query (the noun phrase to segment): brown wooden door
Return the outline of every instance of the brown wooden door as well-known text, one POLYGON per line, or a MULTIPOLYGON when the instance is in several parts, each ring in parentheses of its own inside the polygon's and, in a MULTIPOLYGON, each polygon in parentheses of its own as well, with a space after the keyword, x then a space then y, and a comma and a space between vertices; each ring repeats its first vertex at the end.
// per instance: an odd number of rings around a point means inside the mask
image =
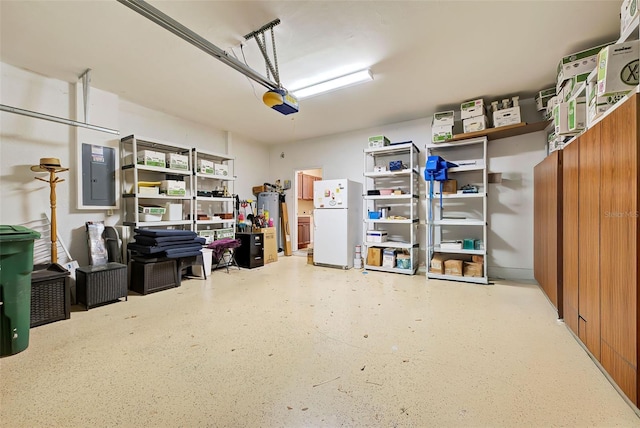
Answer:
POLYGON ((315 180, 314 177, 303 173, 302 178, 302 184, 303 182, 302 188, 303 190, 302 199, 307 200, 313 200, 313 185, 315 180))
POLYGON ((639 197, 638 176, 639 151, 638 146, 638 96, 635 95, 630 99, 601 121, 601 205, 600 220, 601 230, 600 239, 601 311, 602 365, 633 402, 638 405, 638 383, 637 378, 638 348, 638 284, 639 274, 638 249, 639 245, 638 224, 639 197))
POLYGON ((562 288, 562 196, 562 151, 554 151, 534 168, 534 276, 551 302, 558 309, 558 316, 562 319, 563 313, 562 288))
POLYGON ((580 137, 579 166, 579 208, 580 212, 578 221, 579 239, 578 245, 579 269, 579 299, 578 303, 579 317, 579 323, 578 336, 596 358, 600 359, 600 193, 601 156, 600 151, 600 123, 580 137))
POLYGON ((566 325, 578 336, 578 299, 579 279, 578 272, 579 260, 578 256, 579 240, 578 220, 579 216, 579 186, 578 175, 580 144, 580 138, 563 148, 563 163, 562 167, 563 181, 563 270, 563 317, 566 325))

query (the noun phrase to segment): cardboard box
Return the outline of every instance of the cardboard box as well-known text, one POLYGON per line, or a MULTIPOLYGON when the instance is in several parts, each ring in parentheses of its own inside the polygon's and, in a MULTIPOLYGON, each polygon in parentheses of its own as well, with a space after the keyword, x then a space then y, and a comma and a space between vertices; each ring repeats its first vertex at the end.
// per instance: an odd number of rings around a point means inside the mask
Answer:
POLYGON ((165 153, 148 150, 142 150, 137 152, 137 164, 149 166, 164 167, 166 166, 165 161, 165 153))
POLYGON ((381 230, 370 230, 366 232, 367 243, 368 242, 379 243, 386 242, 387 240, 387 235, 388 237, 387 231, 381 230))
POLYGON ((385 248, 383 251, 383 256, 382 265, 383 267, 392 268, 396 267, 396 250, 392 248, 385 248))
POLYGON ((447 141, 453 137, 453 125, 443 125, 441 126, 432 126, 432 142, 437 143, 447 141))
POLYGON ((629 93, 628 91, 611 94, 604 96, 599 96, 595 95, 596 92, 595 85, 592 93, 588 93, 589 102, 587 107, 586 120, 587 128, 591 127, 594 121, 625 96, 629 93), (589 95, 593 93, 593 97, 589 95))
POLYGON ((148 196, 159 195, 159 187, 157 186, 143 186, 139 185, 138 188, 138 194, 141 195, 148 196))
POLYGON ((182 196, 182 197, 186 196, 186 184, 184 181, 172 180, 162 180, 160 187, 160 192, 168 196, 182 196))
POLYGON ((444 262, 452 257, 445 254, 434 254, 431 259, 430 264, 429 271, 433 273, 444 274, 444 262))
POLYGON ((495 128, 510 125, 521 123, 520 106, 517 106, 506 109, 504 109, 493 112, 493 123, 495 128))
POLYGON ((206 160, 202 159, 198 159, 198 172, 202 173, 203 174, 214 174, 214 163, 211 161, 206 160))
POLYGON ((602 45, 601 45, 578 52, 566 56, 562 58, 558 65, 557 72, 557 90, 564 81, 569 79, 578 74, 588 73, 596 67, 598 63, 598 54, 600 50, 611 43, 607 43, 602 45))
POLYGON ((454 127, 454 110, 449 110, 451 111, 436 112, 433 117, 432 123, 432 127, 441 126, 449 126, 454 127))
POLYGON ((263 185, 261 186, 253 186, 252 189, 252 193, 257 196, 260 193, 265 192, 267 191, 265 186, 263 185))
POLYGON ((182 170, 189 170, 189 159, 187 155, 183 155, 174 153, 166 153, 166 163, 167 167, 171 169, 182 170))
POLYGON ((489 127, 488 118, 485 114, 481 116, 479 116, 463 119, 463 133, 474 132, 484 130, 489 127))
POLYGON ((139 205, 138 208, 138 212, 140 213, 157 215, 161 215, 165 214, 166 209, 164 207, 153 205, 139 205))
POLYGON ((640 40, 635 40, 629 42, 611 45, 601 50, 598 56, 597 89, 597 94, 601 96, 607 95, 612 93, 631 90, 639 84, 638 73, 638 68, 640 53, 640 40))
POLYGON ((486 115, 486 108, 483 99, 478 99, 476 100, 468 101, 461 104, 461 119, 463 120, 475 117, 482 116, 486 115))
POLYGON ((373 136, 368 138, 368 147, 371 148, 375 148, 382 147, 390 145, 390 141, 386 136, 380 135, 378 136, 373 136))
POLYGON ((400 269, 410 269, 411 267, 411 257, 409 254, 401 253, 402 254, 397 254, 396 259, 396 267, 400 269))
POLYGON ((463 261, 455 259, 444 260, 444 274, 446 275, 463 276, 463 261))
POLYGON ((224 164, 214 164, 214 174, 218 176, 225 176, 225 177, 229 175, 229 169, 228 165, 224 164))
POLYGON ((556 88, 552 87, 538 92, 535 97, 537 111, 545 110, 549 100, 556 95, 556 88))
POLYGON ((368 247, 367 258, 367 264, 373 266, 381 266, 382 264, 382 248, 368 247))
POLYGON ((276 227, 269 227, 267 228, 259 228, 257 233, 263 233, 263 246, 264 256, 263 254, 265 264, 272 263, 278 261, 278 253, 276 231, 276 227))
POLYGON ((484 256, 480 255, 472 255, 472 262, 477 263, 484 263, 484 256))
POLYGON ((621 37, 634 19, 639 13, 640 3, 638 0, 624 0, 622 3, 620 17, 621 17, 620 26, 620 31, 621 37))
POLYGON ((183 220, 183 207, 181 203, 165 203, 165 212, 163 216, 163 220, 170 221, 179 221, 183 220))
POLYGON ((579 98, 575 98, 570 100, 568 104, 568 129, 573 132, 578 132, 584 130, 586 127, 586 97, 581 97, 579 98))
POLYGON ((441 182, 441 190, 442 194, 456 194, 457 192, 457 180, 453 179, 449 179, 441 182))
POLYGON ((472 277, 483 277, 483 263, 465 262, 463 264, 463 276, 472 277))

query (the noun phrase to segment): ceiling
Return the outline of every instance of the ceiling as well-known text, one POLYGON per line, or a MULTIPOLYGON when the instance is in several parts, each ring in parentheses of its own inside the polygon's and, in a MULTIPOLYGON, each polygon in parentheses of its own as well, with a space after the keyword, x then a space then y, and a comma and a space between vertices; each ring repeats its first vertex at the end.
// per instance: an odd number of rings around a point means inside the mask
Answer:
POLYGON ((242 135, 267 144, 293 142, 316 137, 426 117, 437 111, 482 96, 487 101, 514 94, 526 98, 554 83, 556 66, 561 56, 618 38, 620 1, 226 1, 150 1, 151 4, 218 47, 241 58, 241 42, 249 66, 264 75, 265 66, 255 41, 244 42, 244 35, 279 17, 281 23, 275 29, 280 78, 285 87, 301 87, 306 79, 370 67, 375 81, 302 100, 299 113, 285 116, 265 106, 261 101, 265 88, 116 1, 1 1, 0 6, 0 61, 41 74, 75 83, 86 68, 92 70, 92 86, 146 107, 242 135))

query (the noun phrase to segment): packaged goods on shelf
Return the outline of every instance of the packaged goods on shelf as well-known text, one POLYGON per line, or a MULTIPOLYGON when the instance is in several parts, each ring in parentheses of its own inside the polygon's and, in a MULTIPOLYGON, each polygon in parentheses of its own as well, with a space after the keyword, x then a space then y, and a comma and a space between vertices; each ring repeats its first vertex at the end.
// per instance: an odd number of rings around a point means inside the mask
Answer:
POLYGON ((368 147, 371 148, 375 148, 387 146, 390 144, 390 140, 385 136, 384 135, 380 135, 378 136, 373 136, 368 138, 368 147))
POLYGON ((586 127, 586 97, 581 97, 579 98, 575 98, 570 100, 568 104, 568 115, 567 119, 569 131, 576 132, 584 130, 586 127))
POLYGON ((579 74, 588 73, 596 67, 598 63, 598 54, 600 50, 612 43, 608 43, 601 45, 568 55, 561 59, 558 65, 557 72, 558 76, 557 81, 557 89, 559 89, 563 82, 579 74))
POLYGON ((380 248, 370 247, 368 248, 367 257, 367 264, 373 266, 381 266, 382 264, 382 249, 380 248))
POLYGON ((411 256, 405 253, 401 253, 396 255, 396 267, 402 269, 410 269, 411 267, 411 256))
POLYGON ((227 165, 223 164, 214 164, 214 174, 220 176, 228 176, 229 174, 229 170, 227 165))
MULTIPOLYGON (((140 181, 138 184, 138 193, 141 195, 159 195, 159 187, 161 183, 160 181, 156 182, 149 182, 140 181)), ((132 194, 136 190, 132 189, 132 194)))
POLYGON ((447 179, 449 180, 441 181, 441 190, 442 194, 456 194, 457 192, 457 180, 453 179, 447 179))
POLYGON ((594 121, 626 95, 630 92, 628 91, 615 93, 604 96, 599 96, 595 95, 595 85, 592 92, 587 94, 593 94, 593 96, 589 96, 586 115, 587 127, 591 127, 594 121))
POLYGON ((539 112, 545 110, 549 100, 556 95, 556 88, 552 87, 538 92, 535 97, 536 107, 539 112))
POLYGON ((186 184, 184 181, 172 180, 162 180, 160 188, 160 192, 169 196, 186 196, 186 184))
POLYGON ((165 153, 161 152, 158 152, 150 150, 142 150, 137 152, 137 163, 142 165, 151 166, 161 167, 165 167, 165 153))
POLYGON ((638 68, 640 52, 640 40, 611 45, 601 50, 598 56, 597 89, 597 94, 602 96, 617 92, 628 91, 632 89, 639 84, 638 73, 638 68))
POLYGON ((214 174, 214 163, 211 161, 202 159, 198 159, 198 172, 199 172, 203 174, 214 174))
POLYGON ((174 153, 166 153, 166 161, 167 167, 171 169, 182 170, 189 170, 189 165, 188 156, 174 153))
POLYGON ((463 276, 474 277, 482 277, 483 275, 483 263, 465 262, 463 262, 463 276))
POLYGON ((576 135, 579 131, 572 131, 569 127, 569 102, 562 102, 555 106, 554 109, 553 117, 555 129, 555 134, 559 136, 576 135))
POLYGON ((503 126, 511 125, 520 123, 521 121, 520 106, 518 106, 504 109, 493 112, 493 123, 495 128, 503 126))
POLYGON ((448 110, 450 111, 437 112, 433 115, 432 126, 449 126, 454 127, 454 110, 448 110))
POLYGON ((477 263, 483 264, 484 262, 484 256, 480 255, 472 255, 472 262, 477 263))
POLYGON ((163 216, 163 220, 170 221, 178 221, 183 220, 183 207, 181 203, 166 203, 165 206, 166 210, 163 216))
POLYGON ((379 243, 386 242, 388 236, 387 231, 381 230, 370 230, 366 232, 367 242, 375 243, 379 243))
POLYGON ((165 208, 160 206, 148 205, 144 206, 139 204, 138 208, 139 216, 140 220, 146 222, 161 221, 163 216, 165 213, 165 208))
POLYGON ((396 249, 390 248, 385 248, 383 251, 383 255, 382 266, 385 267, 390 268, 394 268, 396 265, 396 249))
POLYGON ((485 114, 481 116, 477 116, 463 119, 463 133, 474 132, 484 130, 489 127, 488 122, 488 118, 485 114))
POLYGON ((455 259, 444 260, 444 274, 446 275, 463 276, 463 261, 455 259))
POLYGON ((475 99, 477 100, 468 101, 461 104, 461 119, 463 120, 471 118, 481 116, 485 116, 486 112, 485 104, 483 99, 475 99))
POLYGON ((638 16, 640 7, 640 2, 637 0, 623 0, 621 7, 621 11, 620 15, 621 19, 620 24, 620 34, 622 35, 627 29, 631 24, 634 19, 638 16))
POLYGON ((431 259, 429 269, 429 271, 433 273, 444 274, 444 262, 452 257, 445 254, 434 254, 431 259))
POLYGON ((444 250, 446 249, 449 250, 459 250, 463 248, 463 242, 458 240, 450 240, 448 241, 442 241, 440 244, 440 248, 444 250))
POLYGON ((438 126, 432 126, 432 142, 437 143, 447 141, 453 137, 453 125, 440 125, 438 126))

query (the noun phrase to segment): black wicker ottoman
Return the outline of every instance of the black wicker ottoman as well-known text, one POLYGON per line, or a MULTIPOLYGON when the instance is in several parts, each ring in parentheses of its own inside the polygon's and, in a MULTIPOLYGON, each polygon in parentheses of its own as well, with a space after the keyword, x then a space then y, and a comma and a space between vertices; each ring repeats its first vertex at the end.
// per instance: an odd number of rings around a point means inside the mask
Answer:
POLYGON ((149 262, 134 260, 130 261, 130 271, 131 269, 129 289, 143 295, 180 286, 180 282, 177 270, 177 263, 175 259, 169 259, 169 260, 149 262))
POLYGON ((59 264, 36 265, 31 275, 31 295, 30 318, 30 327, 34 327, 53 322, 70 318, 70 287, 67 279, 69 272, 59 264))
POLYGON ((108 263, 103 265, 80 267, 76 269, 76 286, 77 302, 84 305, 88 309, 102 304, 116 301, 123 297, 127 300, 128 291, 127 284, 127 265, 116 263, 108 263))

